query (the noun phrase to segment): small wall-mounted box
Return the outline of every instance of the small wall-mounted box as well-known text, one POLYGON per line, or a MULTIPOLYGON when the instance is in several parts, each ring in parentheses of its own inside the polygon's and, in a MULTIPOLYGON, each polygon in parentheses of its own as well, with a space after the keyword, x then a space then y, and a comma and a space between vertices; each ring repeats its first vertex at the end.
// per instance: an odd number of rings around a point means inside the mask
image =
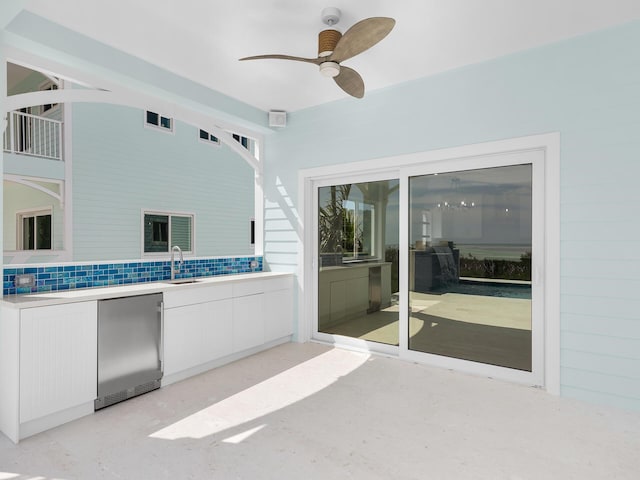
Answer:
POLYGON ((270 110, 269 113, 269 127, 275 127, 282 128, 286 126, 287 116, 287 111, 282 111, 270 110))
POLYGON ((14 280, 14 284, 16 288, 31 287, 35 286, 35 275, 31 274, 17 274, 14 280))

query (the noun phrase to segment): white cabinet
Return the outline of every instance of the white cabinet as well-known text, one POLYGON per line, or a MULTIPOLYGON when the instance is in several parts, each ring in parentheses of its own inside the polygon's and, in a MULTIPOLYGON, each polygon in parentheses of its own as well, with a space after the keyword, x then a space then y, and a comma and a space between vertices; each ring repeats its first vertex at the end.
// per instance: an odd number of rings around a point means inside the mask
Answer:
POLYGON ((319 305, 319 309, 323 310, 321 316, 324 323, 333 325, 341 322, 345 320, 365 313, 368 307, 369 295, 369 269, 361 268, 344 267, 342 271, 330 271, 333 277, 328 282, 328 290, 330 293, 328 300, 329 314, 328 319, 326 313, 327 305, 319 305), (338 276, 338 272, 344 275, 338 276))
POLYGON ((285 277, 265 282, 264 305, 264 322, 265 336, 264 341, 267 343, 287 336, 293 334, 293 302, 292 277, 285 277))
POLYGON ((232 343, 234 352, 238 352, 252 348, 265 343, 264 310, 264 293, 258 293, 256 294, 233 298, 233 330, 232 343))
POLYGON ((240 280, 214 285, 199 285, 194 288, 164 292, 164 372, 163 385, 168 384, 207 370, 222 363, 238 358, 247 353, 292 334, 293 328, 292 293, 292 275, 265 278, 240 280))
MULTIPOLYGON (((16 443, 21 439, 75 419, 93 412, 97 391, 97 300, 92 300, 42 306, 10 306, 10 302, 1 302, 0 329, 0 430, 16 443)), ((164 370, 163 385, 197 374, 286 340, 293 330, 292 294, 293 276, 285 274, 272 274, 259 277, 241 278, 164 290, 164 370)))
POLYGON ((164 315, 164 375, 169 376, 225 356, 232 353, 230 338, 232 334, 232 299, 226 299, 166 309, 164 315))
POLYGON ((234 285, 233 314, 233 352, 239 352, 289 336, 293 333, 292 284, 292 276, 284 276, 238 283, 234 285))
POLYGON ((326 331, 332 327, 349 319, 364 315, 369 308, 369 285, 370 269, 377 268, 381 269, 380 300, 383 309, 391 304, 391 263, 385 262, 366 263, 324 267, 320 270, 318 278, 318 327, 320 331, 326 331))
POLYGON ((232 343, 234 352, 240 352, 254 347, 264 343, 264 313, 263 308, 264 284, 262 280, 257 279, 241 282, 233 283, 233 328, 232 343))
POLYGON ((265 334, 265 343, 293 334, 292 290, 278 290, 264 293, 264 306, 265 318, 264 322, 265 334))
POLYGON ((93 301, 46 307, 33 308, 22 310, 20 321, 20 423, 24 423, 41 417, 95 400, 97 393, 97 303, 93 301))
POLYGON ((0 386, 0 421, 2 429, 15 442, 25 437, 87 414, 93 412, 93 402, 97 395, 97 301, 87 301, 78 303, 19 309, 3 309, 0 330, 3 337, 3 344, 10 348, 0 352, 0 361, 3 365, 0 386))

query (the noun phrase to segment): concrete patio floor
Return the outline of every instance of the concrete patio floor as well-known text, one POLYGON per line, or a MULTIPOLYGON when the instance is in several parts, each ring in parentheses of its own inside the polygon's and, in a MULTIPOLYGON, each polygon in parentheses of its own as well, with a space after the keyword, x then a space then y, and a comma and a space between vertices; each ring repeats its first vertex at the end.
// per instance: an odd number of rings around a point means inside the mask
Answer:
POLYGON ((77 479, 446 479, 637 479, 640 467, 640 412, 627 412, 552 396, 541 390, 378 356, 309 343, 283 345, 103 410, 13 445, 6 437, 0 437, 0 479, 30 480, 77 479))

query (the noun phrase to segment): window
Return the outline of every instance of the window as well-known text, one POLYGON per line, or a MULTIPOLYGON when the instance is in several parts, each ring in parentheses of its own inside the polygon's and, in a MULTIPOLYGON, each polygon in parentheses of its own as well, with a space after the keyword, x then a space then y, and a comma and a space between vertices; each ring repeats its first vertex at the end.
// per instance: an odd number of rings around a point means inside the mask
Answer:
MULTIPOLYGON (((221 143, 219 138, 202 129, 199 129, 199 139, 204 142, 211 143, 218 145, 221 143)), ((248 137, 241 136, 241 135, 232 133, 233 139, 240 143, 244 148, 249 150, 250 146, 250 142, 248 137)))
POLYGON ((146 111, 146 124, 169 131, 173 131, 173 119, 151 111, 146 111))
POLYGON ((247 137, 241 136, 237 134, 233 134, 232 137, 233 135, 234 140, 238 141, 244 148, 248 149, 249 147, 249 141, 247 137))
POLYGON ((52 250, 52 214, 51 209, 44 209, 44 210, 21 212, 17 214, 17 248, 23 250, 52 250))
MULTIPOLYGON (((59 88, 58 85, 52 82, 47 82, 41 86, 39 90, 44 91, 56 90, 59 88)), ((46 104, 41 106, 41 114, 53 109, 53 108, 57 106, 59 104, 55 103, 57 104, 46 104)))
POLYGON ((220 140, 215 136, 202 129, 199 129, 199 137, 201 140, 206 142, 211 143, 218 145, 220 144, 220 140))
POLYGON ((339 252, 341 260, 345 262, 365 258, 383 258, 384 253, 376 242, 376 229, 380 228, 376 223, 376 215, 375 204, 371 201, 366 200, 373 195, 368 190, 377 191, 369 184, 346 184, 320 188, 319 192, 321 205, 319 218, 321 237, 321 253, 334 254, 339 252))
POLYGON ((180 214, 157 212, 144 212, 144 237, 143 241, 145 254, 162 253, 168 253, 174 245, 178 245, 184 253, 194 252, 193 243, 194 215, 190 214, 180 214))

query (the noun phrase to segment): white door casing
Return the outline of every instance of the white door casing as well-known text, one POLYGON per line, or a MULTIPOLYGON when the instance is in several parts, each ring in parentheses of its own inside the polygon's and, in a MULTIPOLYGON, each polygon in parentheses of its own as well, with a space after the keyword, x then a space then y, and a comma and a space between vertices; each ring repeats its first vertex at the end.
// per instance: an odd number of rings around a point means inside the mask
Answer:
MULTIPOLYGON (((340 338, 340 344, 347 347, 394 355, 404 359, 502 379, 544 387, 550 393, 559 394, 559 336, 559 260, 560 256, 559 215, 559 134, 553 133, 471 145, 460 147, 303 170, 299 172, 300 210, 302 216, 299 250, 299 279, 303 295, 299 302, 298 341, 318 340, 317 329, 317 190, 320 186, 400 178, 400 292, 408 292, 408 178, 413 175, 525 163, 533 164, 533 238, 534 262, 532 266, 532 287, 533 291, 532 314, 533 346, 532 373, 410 351, 407 344, 408 326, 406 313, 400 319, 400 347, 383 346, 356 339, 340 338)), ((400 311, 408 312, 407 295, 400 295, 400 311)), ((328 341, 321 334, 320 341, 328 341)))

